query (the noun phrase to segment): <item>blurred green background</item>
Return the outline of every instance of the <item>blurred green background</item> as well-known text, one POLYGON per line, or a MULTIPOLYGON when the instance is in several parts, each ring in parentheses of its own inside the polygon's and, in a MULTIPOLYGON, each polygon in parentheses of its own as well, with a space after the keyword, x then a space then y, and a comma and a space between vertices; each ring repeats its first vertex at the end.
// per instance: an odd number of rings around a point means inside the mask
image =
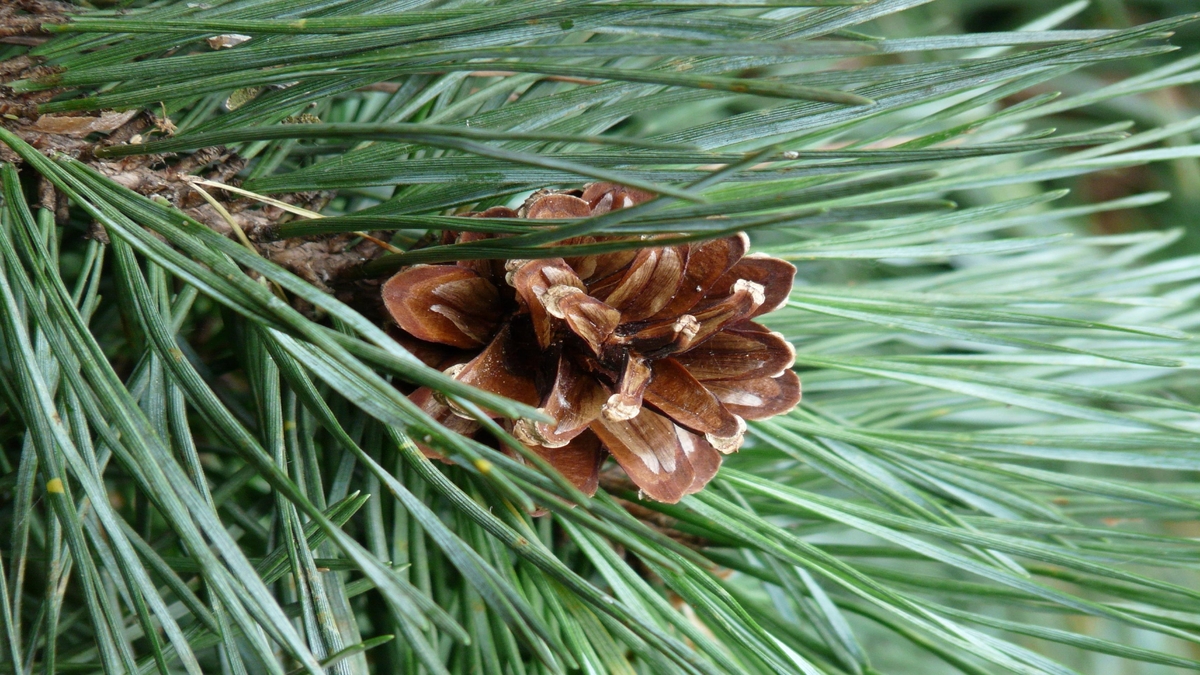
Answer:
MULTIPOLYGON (((1057 3, 1040 0, 939 0, 912 10, 883 17, 874 28, 881 35, 900 36, 1017 30, 1055 11, 1076 14, 1056 27, 1066 29, 1119 29, 1200 10, 1200 3, 1193 0, 1099 0, 1057 3)), ((1045 185, 1049 189, 1070 188, 1072 203, 1095 203, 1152 191, 1169 191, 1173 198, 1151 207, 1092 215, 1089 228, 1096 234, 1111 234, 1150 229, 1184 228, 1185 236, 1169 251, 1172 256, 1200 252, 1200 161, 1190 158, 1104 172, 1045 185)), ((1200 113, 1200 87, 1189 85, 1118 99, 1072 111, 1054 119, 1060 132, 1071 132, 1102 125, 1133 122, 1130 133, 1193 118, 1200 113)), ((1200 52, 1200 24, 1189 24, 1169 40, 1180 51, 1164 56, 1109 62, 1104 66, 1089 68, 1046 84, 1042 91, 1060 91, 1064 96, 1085 92, 1146 71, 1174 59, 1200 52)), ((1014 197, 1028 189, 1022 185, 998 189, 981 201, 1014 197)), ((1195 131, 1166 140, 1165 145, 1187 145, 1199 141, 1195 131)), ((936 51, 924 57, 938 58, 936 51)))

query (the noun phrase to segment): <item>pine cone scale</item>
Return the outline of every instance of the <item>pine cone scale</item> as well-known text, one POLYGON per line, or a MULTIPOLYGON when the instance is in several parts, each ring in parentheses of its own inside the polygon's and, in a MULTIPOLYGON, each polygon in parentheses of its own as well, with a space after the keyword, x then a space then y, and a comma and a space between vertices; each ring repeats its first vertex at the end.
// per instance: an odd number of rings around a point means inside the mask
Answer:
POLYGON ((710 241, 695 243, 690 245, 683 277, 674 298, 656 314, 651 318, 675 317, 693 307, 712 289, 716 286, 716 282, 744 256, 749 246, 749 239, 745 234, 710 241))
POLYGON ((675 296, 682 282, 686 253, 686 247, 669 247, 660 249, 642 249, 634 259, 623 277, 606 297, 596 296, 620 312, 623 321, 630 322, 640 321, 654 315, 667 306, 675 296))
POLYGON ((704 381, 704 386, 715 395, 730 412, 747 420, 761 420, 789 412, 799 402, 801 395, 801 387, 799 377, 790 369, 776 377, 764 377, 748 379, 716 380, 704 381))
POLYGON ((385 305, 400 327, 413 336, 423 340, 466 349, 480 347, 487 343, 503 316, 499 310, 499 295, 494 285, 469 268, 445 265, 414 266, 391 278, 382 288, 385 305))
POLYGON ((548 313, 565 321, 569 330, 587 344, 593 355, 600 356, 619 325, 621 316, 619 311, 596 299, 583 293, 565 291, 573 287, 560 286, 555 288, 560 290, 551 289, 543 299, 548 313))
POLYGON ((702 488, 720 467, 721 456, 705 439, 680 427, 664 416, 645 409, 635 419, 624 422, 608 422, 601 417, 594 426, 595 433, 629 476, 645 495, 655 500, 670 503, 676 503, 684 496, 702 488))
MULTIPOLYGON (((534 376, 535 360, 528 358, 533 336, 520 334, 532 332, 527 323, 517 320, 505 324, 482 352, 473 359, 451 371, 455 378, 462 382, 490 392, 497 393, 519 402, 534 406, 540 405, 540 401, 534 376)), ((501 417, 498 413, 488 411, 492 417, 501 417)))
POLYGON ((682 426, 700 434, 710 434, 722 438, 730 438, 739 434, 739 422, 737 417, 726 409, 717 398, 680 363, 669 357, 654 362, 650 381, 643 395, 643 400, 682 426))
POLYGON ((729 288, 741 281, 755 284, 764 291, 763 302, 745 318, 753 318, 774 311, 785 304, 791 289, 792 280, 796 269, 786 261, 760 254, 750 254, 739 261, 733 266, 714 284, 713 288, 729 288))
POLYGON ((765 296, 762 285, 749 281, 739 280, 734 283, 730 294, 697 311, 693 315, 699 325, 696 333, 690 344, 697 345, 729 326, 746 320, 752 317, 755 310, 762 306, 765 296))
POLYGON ((638 326, 629 326, 636 332, 618 337, 618 341, 632 349, 651 358, 661 358, 673 353, 682 352, 691 347, 700 327, 699 321, 692 315, 685 314, 680 316, 638 326))
POLYGON ((606 456, 600 440, 595 434, 588 431, 578 435, 565 445, 558 447, 548 447, 526 443, 531 449, 556 468, 564 477, 581 490, 588 494, 594 494, 598 487, 600 466, 606 456))
POLYGON ((511 274, 511 284, 515 289, 520 303, 529 312, 540 347, 544 350, 549 348, 554 339, 555 326, 541 297, 553 287, 558 286, 573 288, 581 292, 587 289, 572 269, 561 259, 531 260, 511 274))
POLYGON ((591 209, 584 200, 567 194, 557 193, 546 193, 541 195, 539 199, 528 201, 524 207, 525 217, 531 219, 564 219, 588 217, 591 213, 591 209))
POLYGON ((765 376, 776 377, 794 365, 795 352, 793 347, 782 335, 750 322, 744 322, 714 335, 703 343, 675 357, 694 377, 702 382, 708 380, 747 379, 765 376))
MULTIPOLYGON (((573 268, 577 270, 580 277, 589 284, 589 292, 595 297, 599 298, 608 294, 601 281, 605 279, 608 285, 614 285, 621 280, 620 272, 630 265, 637 255, 637 250, 624 250, 596 255, 565 259, 573 268)), ((595 243, 597 239, 589 237, 589 243, 595 243)))
POLYGON ((649 383, 652 371, 649 365, 641 358, 634 356, 628 356, 626 360, 614 393, 607 400, 602 409, 602 417, 614 421, 620 421, 632 419, 638 415, 641 409, 643 395, 649 383))
POLYGON ((536 431, 542 440, 542 445, 553 447, 564 444, 585 431, 601 413, 610 393, 599 381, 574 363, 567 355, 559 357, 559 365, 553 387, 542 406, 543 411, 556 420, 555 424, 536 422, 536 431))

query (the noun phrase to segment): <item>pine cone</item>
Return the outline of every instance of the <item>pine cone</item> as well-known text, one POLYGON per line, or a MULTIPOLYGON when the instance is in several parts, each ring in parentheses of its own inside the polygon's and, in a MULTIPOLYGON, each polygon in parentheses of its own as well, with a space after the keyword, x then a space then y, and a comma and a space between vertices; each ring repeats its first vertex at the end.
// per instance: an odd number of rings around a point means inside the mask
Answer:
MULTIPOLYGON (((800 400, 800 381, 791 369, 795 351, 782 336, 750 320, 784 304, 796 269, 785 261, 761 255, 746 255, 748 237, 739 235, 706 242, 578 257, 411 266, 398 272, 383 287, 384 303, 399 329, 393 334, 418 356, 463 382, 539 408, 557 421, 550 424, 521 419, 506 428, 590 495, 597 489, 599 469, 607 450, 648 498, 671 503, 699 490, 716 474, 723 456, 741 446, 746 419, 759 420, 790 411, 800 400)), ((574 218, 595 215, 650 199, 652 194, 601 182, 573 192, 543 191, 531 196, 518 213, 500 206, 475 217, 574 218)), ((410 397, 435 419, 461 434, 474 434, 480 426, 425 387, 410 397)), ((475 232, 448 235, 461 243, 492 236, 475 232)))

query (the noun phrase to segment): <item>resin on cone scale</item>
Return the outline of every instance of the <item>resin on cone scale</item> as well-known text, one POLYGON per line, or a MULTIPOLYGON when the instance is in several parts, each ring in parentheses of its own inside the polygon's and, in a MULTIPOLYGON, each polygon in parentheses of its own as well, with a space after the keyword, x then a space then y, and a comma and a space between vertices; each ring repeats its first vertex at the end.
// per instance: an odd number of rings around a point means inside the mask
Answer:
MULTIPOLYGON (((748 420, 759 420, 790 411, 800 401, 800 380, 792 370, 794 348, 781 336, 752 320, 783 305, 791 289, 795 268, 787 261, 747 252, 748 238, 740 234, 717 240, 574 257, 411 266, 398 272, 382 286, 385 305, 396 325, 395 336, 423 360, 467 384, 540 408, 556 422, 502 421, 516 437, 590 495, 596 491, 602 461, 610 454, 646 497, 672 503, 704 487, 719 468, 723 456, 740 448, 748 420)), ((632 206, 654 197, 649 193, 609 183, 595 183, 580 191, 543 191, 533 194, 517 212, 500 206, 470 215, 477 217, 545 219, 582 218, 632 206)), ((426 413, 455 432, 470 436, 479 430, 478 423, 423 386, 409 395, 426 413)), ((465 232, 448 234, 448 241, 473 241, 494 235, 465 232)), ((612 238, 581 237, 567 243, 584 244, 612 238)))

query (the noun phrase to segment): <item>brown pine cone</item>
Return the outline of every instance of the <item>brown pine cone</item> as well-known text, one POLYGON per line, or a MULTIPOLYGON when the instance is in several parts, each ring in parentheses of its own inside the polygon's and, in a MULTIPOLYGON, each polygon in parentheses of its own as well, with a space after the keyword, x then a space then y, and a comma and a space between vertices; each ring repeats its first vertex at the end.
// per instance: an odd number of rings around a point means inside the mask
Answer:
MULTIPOLYGON (((582 490, 594 494, 606 450, 647 497, 671 504, 700 489, 717 473, 723 454, 739 449, 748 419, 759 420, 789 411, 800 401, 800 380, 791 369, 795 350, 782 336, 750 320, 784 304, 796 269, 786 261, 747 253, 748 237, 740 234, 719 240, 578 257, 411 266, 398 272, 382 287, 385 305, 398 326, 396 337, 415 354, 463 382, 539 408, 557 421, 553 424, 520 420, 509 426, 516 437, 546 459, 582 490)), ((597 183, 580 192, 540 191, 517 212, 498 206, 475 217, 582 218, 645 201, 654 195, 616 185, 597 183)), ((457 432, 470 435, 480 426, 424 386, 410 395, 428 414, 457 432)), ((477 240, 491 235, 464 233, 453 236, 459 241, 477 240)))

